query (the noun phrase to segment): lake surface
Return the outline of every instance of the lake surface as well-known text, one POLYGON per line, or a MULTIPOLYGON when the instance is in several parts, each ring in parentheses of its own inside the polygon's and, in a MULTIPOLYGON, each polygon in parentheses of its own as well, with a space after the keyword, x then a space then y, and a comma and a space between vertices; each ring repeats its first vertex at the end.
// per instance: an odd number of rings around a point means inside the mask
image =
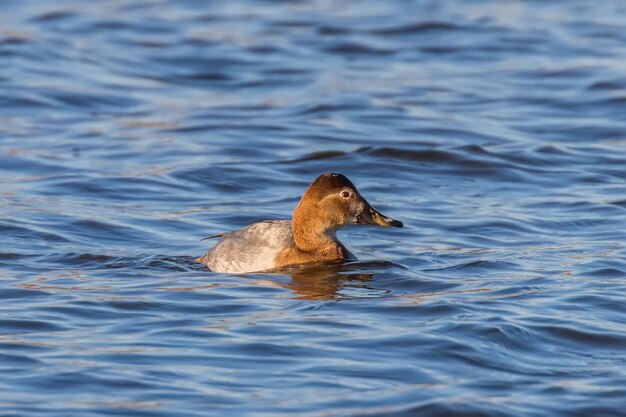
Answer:
POLYGON ((0 1, 0 416, 318 416, 625 416, 626 410, 626 3, 621 1, 245 1, 207 2, 164 0, 72 1, 0 1), (327 170, 346 174, 380 212, 405 222, 403 230, 352 226, 339 235, 360 261, 280 274, 229 275, 212 273, 192 261, 215 243, 200 238, 268 218, 288 218, 309 181, 327 170))

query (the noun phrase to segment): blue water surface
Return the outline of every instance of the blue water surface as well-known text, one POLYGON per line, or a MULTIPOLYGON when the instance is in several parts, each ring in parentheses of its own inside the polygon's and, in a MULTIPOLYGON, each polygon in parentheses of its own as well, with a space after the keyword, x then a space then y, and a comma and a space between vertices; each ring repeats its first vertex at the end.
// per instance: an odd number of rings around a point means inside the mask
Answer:
POLYGON ((286 1, 78 0, 0 1, 0 416, 176 416, 301 416, 305 417, 378 416, 626 416, 626 1, 554 1, 314 0, 286 1), (339 235, 360 261, 270 274, 232 275, 212 273, 193 261, 214 242, 199 239, 267 218, 288 218, 308 182, 327 170, 346 174, 377 209, 404 222, 404 229, 349 227, 339 235))

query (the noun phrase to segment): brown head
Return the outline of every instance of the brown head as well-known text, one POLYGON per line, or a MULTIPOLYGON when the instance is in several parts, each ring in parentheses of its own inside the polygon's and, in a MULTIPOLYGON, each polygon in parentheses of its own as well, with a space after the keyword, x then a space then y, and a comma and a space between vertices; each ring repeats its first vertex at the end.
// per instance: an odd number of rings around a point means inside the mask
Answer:
POLYGON ((404 226, 401 222, 385 216, 373 208, 360 194, 352 182, 342 174, 332 173, 325 173, 316 178, 307 189, 303 195, 293 214, 293 221, 294 237, 298 246, 307 246, 305 242, 301 242, 297 240, 303 240, 301 235, 326 235, 333 234, 337 229, 350 224, 368 224, 386 227, 391 226, 400 227, 404 226))

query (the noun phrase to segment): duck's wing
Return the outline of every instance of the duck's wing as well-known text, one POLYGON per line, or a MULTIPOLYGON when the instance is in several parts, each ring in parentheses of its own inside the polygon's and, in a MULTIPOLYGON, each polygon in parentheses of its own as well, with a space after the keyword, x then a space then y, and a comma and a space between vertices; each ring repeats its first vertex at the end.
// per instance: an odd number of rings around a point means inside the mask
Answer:
POLYGON ((290 220, 268 220, 249 225, 239 230, 222 234, 220 239, 215 246, 197 261, 204 264, 214 272, 243 273, 260 271, 274 268, 274 261, 277 254, 283 249, 292 244, 293 240, 290 220))
POLYGON ((201 241, 203 241, 209 239, 220 237, 221 237, 230 232, 225 232, 227 233, 221 233, 213 235, 207 236, 201 239, 201 241))

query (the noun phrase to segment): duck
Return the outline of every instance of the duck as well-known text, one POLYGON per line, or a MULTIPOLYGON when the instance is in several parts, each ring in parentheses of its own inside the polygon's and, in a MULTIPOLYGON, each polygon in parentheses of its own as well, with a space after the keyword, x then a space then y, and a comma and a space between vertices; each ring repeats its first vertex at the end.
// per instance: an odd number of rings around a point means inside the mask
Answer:
POLYGON ((403 223, 382 214, 363 198, 353 183, 343 174, 329 172, 319 175, 307 188, 293 211, 292 220, 263 220, 234 231, 209 236, 203 239, 220 238, 215 245, 196 261, 206 266, 210 271, 218 273, 249 273, 270 271, 316 263, 338 262, 357 259, 337 238, 336 232, 343 227, 349 225, 375 225, 385 227, 403 227, 403 223))

